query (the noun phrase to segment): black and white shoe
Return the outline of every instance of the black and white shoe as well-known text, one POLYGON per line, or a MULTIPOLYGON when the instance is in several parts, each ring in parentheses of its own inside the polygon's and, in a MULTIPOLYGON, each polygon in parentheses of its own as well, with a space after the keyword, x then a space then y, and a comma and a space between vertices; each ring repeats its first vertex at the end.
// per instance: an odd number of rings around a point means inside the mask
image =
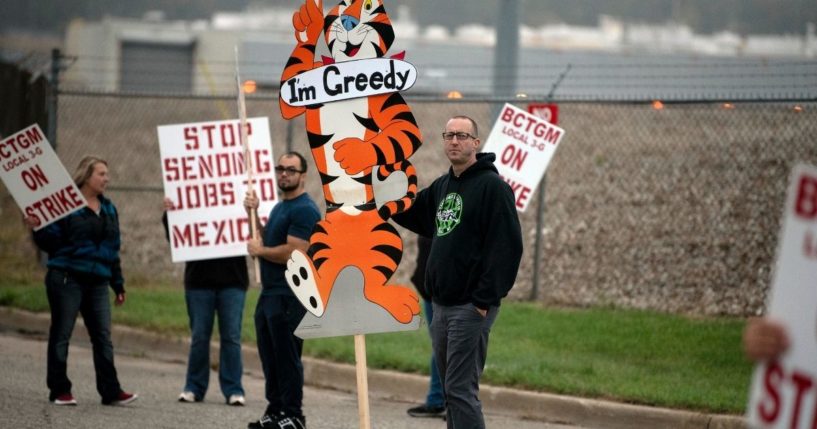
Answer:
POLYGON ((264 414, 260 420, 249 423, 247 427, 249 429, 256 429, 279 428, 278 421, 279 416, 272 416, 268 414, 264 414))
POLYGON ((281 416, 278 421, 278 429, 306 429, 305 421, 305 417, 301 416, 281 416))

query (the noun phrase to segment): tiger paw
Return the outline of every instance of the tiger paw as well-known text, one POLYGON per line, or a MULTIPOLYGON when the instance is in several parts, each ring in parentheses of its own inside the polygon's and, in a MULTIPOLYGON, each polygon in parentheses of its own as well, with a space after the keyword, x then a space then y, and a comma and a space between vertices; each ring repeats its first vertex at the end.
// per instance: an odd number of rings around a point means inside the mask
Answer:
POLYGON ((285 277, 290 288, 298 299, 307 310, 317 317, 321 317, 325 311, 325 304, 320 294, 314 268, 308 257, 301 251, 295 250, 292 253, 285 272, 285 277))
POLYGON ((381 306, 386 310, 399 322, 405 324, 411 322, 414 316, 420 314, 419 296, 411 289, 403 286, 393 285, 388 285, 377 287, 366 287, 364 291, 365 297, 370 301, 381 306))
POLYGON ((333 147, 335 151, 334 158, 346 172, 348 174, 356 174, 364 170, 377 164, 377 155, 373 144, 357 138, 345 138, 334 143, 333 147))

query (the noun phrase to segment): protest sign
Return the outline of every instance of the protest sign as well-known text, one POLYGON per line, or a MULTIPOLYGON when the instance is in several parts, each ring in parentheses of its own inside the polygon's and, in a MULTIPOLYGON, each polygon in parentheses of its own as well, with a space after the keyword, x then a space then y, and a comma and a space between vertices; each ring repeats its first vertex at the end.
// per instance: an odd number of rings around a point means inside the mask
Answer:
POLYGON ((817 168, 799 164, 793 170, 784 209, 777 264, 774 271, 767 315, 781 322, 785 327, 791 342, 790 347, 781 357, 757 364, 753 376, 747 415, 750 427, 769 429, 812 429, 817 427, 817 168))
POLYGON ((2 167, 0 177, 25 215, 37 219, 37 226, 33 229, 38 230, 54 222, 87 205, 86 201, 59 159, 38 125, 34 124, 0 141, 0 163, 2 167))
MULTIPOLYGON (((247 255, 246 242, 251 236, 250 223, 242 203, 248 187, 248 183, 244 150, 241 143, 239 120, 219 121, 158 126, 158 131, 165 196, 173 202, 175 208, 167 213, 172 257, 175 262, 247 255)), ((277 200, 273 155, 267 118, 249 118, 247 122, 249 153, 255 171, 252 177, 254 190, 260 201, 259 212, 262 224, 266 224, 266 217, 277 200)))
POLYGON ((500 175, 511 187, 514 193, 517 210, 524 211, 543 176, 549 163, 565 133, 563 129, 537 116, 509 104, 505 104, 487 139, 482 151, 495 153, 497 157, 496 165, 500 175))

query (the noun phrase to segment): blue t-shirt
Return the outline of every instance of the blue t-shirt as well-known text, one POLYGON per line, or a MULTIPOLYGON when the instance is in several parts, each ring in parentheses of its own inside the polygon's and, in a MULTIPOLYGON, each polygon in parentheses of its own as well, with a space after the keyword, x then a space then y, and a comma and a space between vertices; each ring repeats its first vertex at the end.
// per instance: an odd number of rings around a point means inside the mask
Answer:
MULTIPOLYGON (((263 235, 263 246, 272 247, 286 243, 288 235, 308 241, 315 225, 321 217, 316 205, 306 192, 297 197, 289 200, 283 200, 274 206, 269 216, 263 235)), ((262 295, 294 295, 287 284, 284 275, 287 265, 275 263, 261 258, 262 295)))

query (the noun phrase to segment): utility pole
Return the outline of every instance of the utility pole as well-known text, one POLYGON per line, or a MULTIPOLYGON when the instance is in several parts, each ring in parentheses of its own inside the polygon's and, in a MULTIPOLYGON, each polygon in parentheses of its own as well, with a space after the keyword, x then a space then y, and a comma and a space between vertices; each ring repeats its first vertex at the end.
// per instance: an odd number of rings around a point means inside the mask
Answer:
MULTIPOLYGON (((504 97, 514 97, 516 92, 518 68, 519 40, 519 25, 520 17, 518 0, 500 0, 497 16, 499 18, 496 28, 496 40, 494 56, 493 92, 495 96, 504 97)), ((498 115, 499 110, 498 105, 494 109, 494 116, 498 115)))

